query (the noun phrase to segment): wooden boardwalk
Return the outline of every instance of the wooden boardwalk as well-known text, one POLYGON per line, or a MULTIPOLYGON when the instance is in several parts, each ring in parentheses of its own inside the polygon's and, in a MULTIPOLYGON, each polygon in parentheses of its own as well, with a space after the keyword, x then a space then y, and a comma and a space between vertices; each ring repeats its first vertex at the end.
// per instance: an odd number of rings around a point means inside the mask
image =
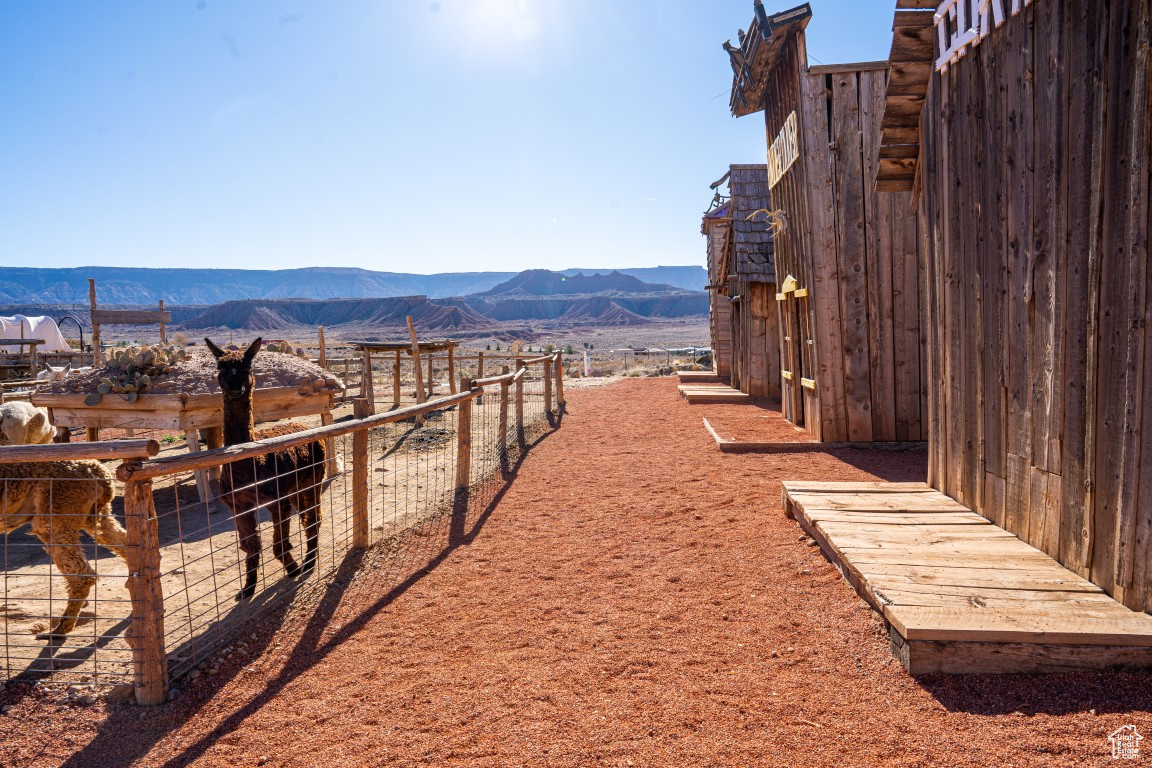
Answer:
POLYGON ((723 404, 746 403, 752 400, 751 396, 727 385, 719 384, 694 384, 678 384, 678 390, 683 397, 693 404, 718 403, 723 404))
POLYGON ((1059 565, 1056 561, 948 497, 922 483, 783 482, 784 511, 800 523, 863 598, 888 621, 892 650, 911 674, 1040 672, 1096 669, 1152 667, 1152 616, 1129 610, 1088 581, 1059 565))
POLYGON ((723 383, 720 377, 714 371, 679 371, 676 373, 681 384, 719 384, 723 383))

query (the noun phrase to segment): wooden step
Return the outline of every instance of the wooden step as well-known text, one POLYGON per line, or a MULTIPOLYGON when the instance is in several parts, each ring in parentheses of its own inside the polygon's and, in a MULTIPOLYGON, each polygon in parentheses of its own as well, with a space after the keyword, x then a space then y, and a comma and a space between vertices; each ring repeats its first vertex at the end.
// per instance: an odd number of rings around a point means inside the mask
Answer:
POLYGON ((785 513, 795 518, 863 598, 888 621, 891 649, 911 674, 943 673, 1004 673, 1152 667, 1152 616, 1130 610, 1061 564, 926 484, 784 481, 783 490, 785 513))
POLYGON ((693 404, 717 403, 728 404, 748 402, 752 399, 749 395, 726 385, 718 384, 711 385, 703 384, 682 384, 678 386, 680 394, 693 404))
POLYGON ((713 383, 725 383, 714 371, 678 371, 677 375, 680 382, 686 384, 713 383))

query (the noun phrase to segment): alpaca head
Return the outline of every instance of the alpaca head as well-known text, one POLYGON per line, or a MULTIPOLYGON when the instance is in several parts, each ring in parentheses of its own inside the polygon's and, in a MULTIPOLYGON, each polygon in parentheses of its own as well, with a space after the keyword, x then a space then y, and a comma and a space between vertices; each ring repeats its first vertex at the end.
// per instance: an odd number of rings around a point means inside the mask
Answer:
POLYGON ((0 405, 0 445, 44 444, 52 441, 56 434, 56 430, 49 422, 47 409, 37 408, 24 401, 14 401, 0 405))
POLYGON ((233 399, 247 399, 255 387, 255 376, 252 370, 252 361, 262 345, 262 338, 258 337, 245 351, 224 351, 206 337, 205 342, 217 361, 218 367, 218 381, 226 400, 233 399))

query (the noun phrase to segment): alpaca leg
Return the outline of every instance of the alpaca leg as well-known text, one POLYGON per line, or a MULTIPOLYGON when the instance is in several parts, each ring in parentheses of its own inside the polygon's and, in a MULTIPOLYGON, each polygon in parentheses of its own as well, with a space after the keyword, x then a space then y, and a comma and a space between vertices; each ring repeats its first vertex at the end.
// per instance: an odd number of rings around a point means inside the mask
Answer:
POLYGON ((72 631, 76 624, 79 612, 84 607, 91 588, 96 581, 95 573, 84 554, 80 542, 78 530, 64 531, 57 529, 53 531, 53 543, 44 548, 66 581, 68 588, 68 600, 64 611, 59 621, 50 629, 49 636, 56 638, 60 638, 72 631))
POLYGON ((125 560, 125 549, 127 545, 127 535, 125 530, 113 516, 110 505, 105 509, 98 510, 95 519, 95 529, 90 532, 97 543, 112 551, 125 560))
POLYGON ((315 486, 299 493, 297 499, 300 509, 301 521, 304 528, 306 540, 306 552, 304 566, 305 572, 311 572, 315 567, 317 558, 318 536, 322 515, 319 491, 315 486))
POLYGON ((300 568, 291 553, 292 545, 290 538, 290 510, 287 504, 282 501, 270 506, 270 510, 273 522, 274 533, 273 550, 274 554, 282 563, 288 578, 296 578, 300 572, 300 568))
POLYGON ((245 553, 245 580, 244 585, 236 598, 238 602, 252 597, 255 591, 261 546, 255 513, 251 510, 234 516, 234 521, 237 531, 240 549, 245 553))

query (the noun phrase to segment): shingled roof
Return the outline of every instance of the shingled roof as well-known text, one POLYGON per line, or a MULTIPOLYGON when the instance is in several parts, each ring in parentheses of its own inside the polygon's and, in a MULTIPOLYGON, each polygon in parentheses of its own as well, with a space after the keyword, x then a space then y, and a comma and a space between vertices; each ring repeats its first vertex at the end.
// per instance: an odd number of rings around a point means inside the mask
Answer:
POLYGON ((735 256, 735 272, 743 276, 757 275, 757 280, 765 282, 775 282, 774 246, 768 223, 763 215, 754 216, 752 221, 747 218, 759 210, 772 210, 766 164, 744 164, 731 166, 730 186, 735 256))

